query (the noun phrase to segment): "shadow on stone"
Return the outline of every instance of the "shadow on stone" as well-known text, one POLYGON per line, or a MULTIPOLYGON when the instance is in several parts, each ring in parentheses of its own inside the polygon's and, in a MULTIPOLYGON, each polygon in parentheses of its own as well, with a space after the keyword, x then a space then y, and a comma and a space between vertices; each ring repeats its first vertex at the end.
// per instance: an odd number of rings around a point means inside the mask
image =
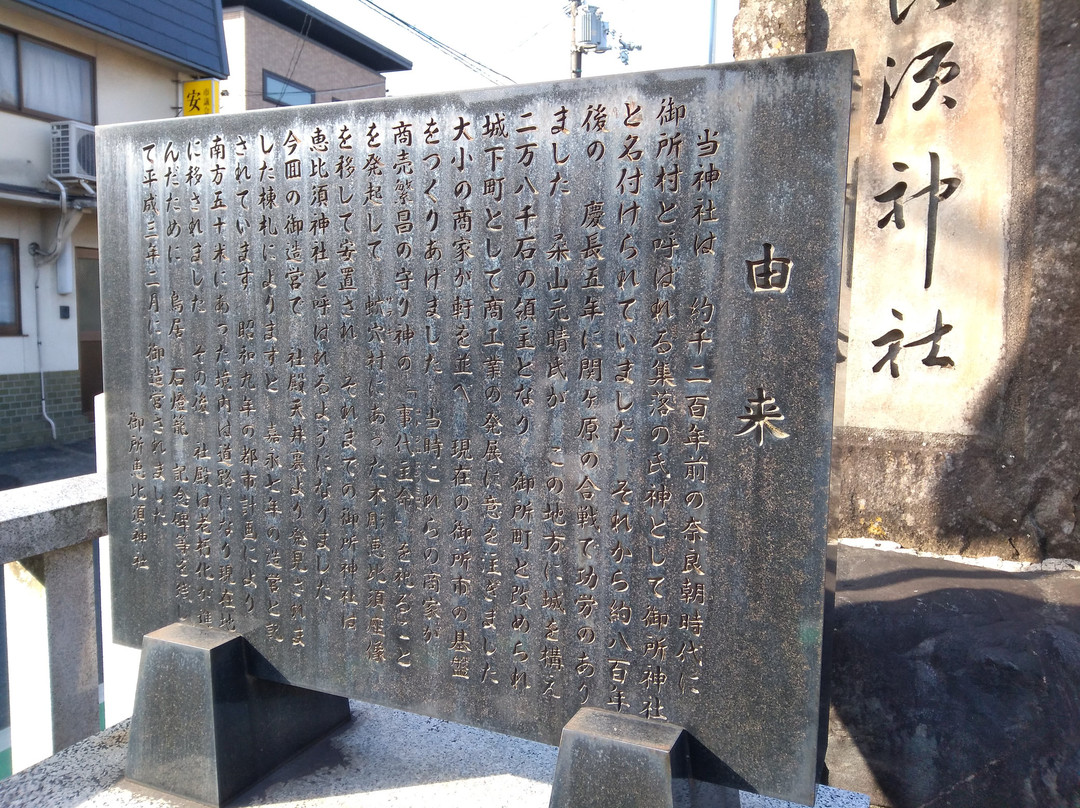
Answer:
POLYGON ((183 624, 174 624, 145 636, 127 759, 127 776, 134 781, 168 793, 219 806, 312 742, 349 719, 349 705, 345 698, 251 677, 245 651, 246 642, 241 636, 183 624))
POLYGON ((741 777, 730 767, 698 741, 692 735, 688 735, 687 740, 690 758, 692 762, 692 772, 696 780, 710 783, 723 783, 725 788, 736 789, 749 792, 754 790, 751 784, 741 777))
POLYGON ((1080 604, 1080 577, 1072 574, 1011 574, 967 568, 947 562, 878 551, 841 549, 832 686, 833 721, 828 756, 831 785, 868 793, 873 803, 898 808, 933 805, 966 808, 1006 805, 1022 808, 1075 808, 1080 790, 1080 604))

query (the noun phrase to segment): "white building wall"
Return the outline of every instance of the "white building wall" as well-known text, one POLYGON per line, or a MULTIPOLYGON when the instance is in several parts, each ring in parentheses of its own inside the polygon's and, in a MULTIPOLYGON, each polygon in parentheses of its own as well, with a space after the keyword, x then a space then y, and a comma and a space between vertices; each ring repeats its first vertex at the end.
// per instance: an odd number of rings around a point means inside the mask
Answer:
MULTIPOLYGON (((176 66, 135 49, 9 2, 0 0, 0 26, 86 55, 95 59, 96 123, 101 124, 174 117, 180 98, 179 82, 191 77, 177 72, 176 66)), ((19 245, 21 316, 24 336, 0 338, 0 375, 38 372, 37 341, 39 330, 34 301, 35 267, 29 244, 36 242, 45 250, 53 248, 59 211, 56 206, 5 202, 0 198, 0 238, 15 238, 19 245)), ((51 133, 50 122, 7 111, 0 111, 0 183, 55 193, 57 186, 49 181, 51 133)), ((78 369, 76 295, 57 295, 55 263, 41 270, 40 302, 43 370, 49 371, 78 369), (70 319, 60 319, 60 306, 70 306, 70 319)), ((75 247, 97 248, 96 216, 92 210, 84 215, 71 240, 75 247)))
POLYGON ((49 127, 46 122, 0 110, 0 159, 0 182, 29 187, 42 187, 49 164, 49 127))
POLYGON ((247 60, 245 15, 241 9, 227 9, 223 14, 224 37, 231 71, 229 77, 221 83, 220 113, 242 112, 246 110, 247 77, 244 68, 247 60))
MULTIPOLYGON (((52 246, 58 214, 55 208, 6 205, 0 203, 0 237, 17 239, 19 245, 20 289, 23 336, 0 338, 0 375, 37 372, 37 341, 38 325, 35 308, 35 283, 37 272, 29 245, 35 242, 47 248, 52 246)), ((45 372, 78 369, 77 332, 75 294, 59 295, 57 289, 55 263, 41 268, 39 293, 42 333, 42 359, 45 372), (70 306, 70 319, 60 319, 61 305, 70 306)), ((72 239, 75 246, 97 248, 96 219, 92 214, 86 214, 72 239)))
MULTIPOLYGON (((40 217, 25 208, 0 204, 0 237, 17 239, 19 246, 18 258, 20 269, 20 300, 22 317, 23 335, 32 333, 36 326, 34 319, 33 274, 25 269, 32 266, 32 258, 28 251, 29 244, 40 239, 40 217)), ((35 340, 27 336, 0 337, 0 374, 25 373, 36 369, 35 340)))

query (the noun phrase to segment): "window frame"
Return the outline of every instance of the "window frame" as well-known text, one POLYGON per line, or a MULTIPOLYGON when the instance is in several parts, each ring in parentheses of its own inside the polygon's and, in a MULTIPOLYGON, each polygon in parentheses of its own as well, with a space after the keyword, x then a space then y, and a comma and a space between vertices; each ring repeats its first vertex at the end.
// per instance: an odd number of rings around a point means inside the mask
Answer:
POLYGON ((263 100, 278 107, 300 106, 295 104, 288 104, 269 96, 267 92, 267 78, 272 78, 299 91, 303 92, 310 93, 312 99, 307 104, 315 104, 316 90, 293 80, 280 75, 266 69, 262 69, 262 96, 263 100))
POLYGON ((69 120, 73 119, 25 106, 23 87, 23 68, 22 45, 23 41, 31 42, 36 45, 75 57, 88 63, 90 68, 89 74, 90 84, 90 121, 79 121, 94 126, 97 122, 97 101, 96 58, 82 52, 26 34, 20 31, 0 26, 0 33, 12 36, 15 41, 16 96, 17 102, 13 105, 0 102, 0 111, 7 111, 50 122, 69 120))
POLYGON ((10 245, 12 253, 13 275, 13 286, 11 290, 14 301, 14 323, 8 324, 0 322, 0 337, 19 337, 24 336, 22 329, 22 317, 19 254, 19 243, 17 239, 0 237, 0 247, 10 245))

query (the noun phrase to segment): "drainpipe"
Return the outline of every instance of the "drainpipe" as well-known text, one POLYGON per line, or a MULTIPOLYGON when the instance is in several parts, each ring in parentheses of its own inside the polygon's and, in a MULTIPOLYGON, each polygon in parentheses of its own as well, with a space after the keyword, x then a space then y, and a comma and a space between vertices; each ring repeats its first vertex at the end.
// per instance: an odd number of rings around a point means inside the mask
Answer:
POLYGON ((37 355, 39 371, 41 409, 42 416, 49 424, 51 428, 53 441, 57 439, 56 425, 47 412, 43 360, 43 352, 40 295, 40 282, 42 267, 39 263, 35 268, 35 312, 37 332, 37 355))
MULTIPOLYGON (((63 258, 65 250, 70 246, 70 237, 78 223, 83 213, 83 209, 76 202, 76 207, 68 211, 67 202, 67 190, 63 183, 49 174, 48 179, 60 188, 60 217, 57 223, 56 235, 52 249, 48 251, 43 250, 37 243, 30 244, 29 250, 35 261, 35 265, 40 266, 57 263, 59 259, 63 258)), ((69 277, 57 279, 58 293, 63 294, 70 294, 73 290, 73 273, 66 273, 69 277)))
MULTIPOLYGON (((37 332, 37 355, 39 370, 41 413, 50 426, 53 440, 57 439, 56 423, 47 412, 43 358, 43 331, 41 315, 40 286, 42 267, 55 262, 69 245, 70 236, 81 217, 82 211, 77 209, 69 214, 67 207, 67 196, 66 187, 58 180, 50 175, 48 179, 60 188, 60 216, 57 226, 56 239, 52 250, 46 252, 36 243, 30 244, 29 251, 34 258, 35 268, 35 281, 34 288, 36 328, 37 332)), ((58 274, 58 291, 60 287, 60 279, 58 274)))

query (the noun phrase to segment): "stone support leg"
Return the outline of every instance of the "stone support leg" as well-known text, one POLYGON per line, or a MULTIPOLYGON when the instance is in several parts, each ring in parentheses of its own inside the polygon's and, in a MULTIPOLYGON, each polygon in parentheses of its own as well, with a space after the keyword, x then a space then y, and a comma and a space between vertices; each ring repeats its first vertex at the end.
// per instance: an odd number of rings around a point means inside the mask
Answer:
POLYGON ((687 735, 681 727, 653 722, 596 709, 582 708, 563 728, 549 808, 690 808, 690 795, 688 744, 687 735))
POLYGON ((256 679, 248 673, 246 641, 239 635, 183 624, 175 624, 145 635, 127 759, 127 775, 132 780, 172 794, 216 806, 221 805, 318 738, 349 719, 348 699, 284 684, 256 679))

